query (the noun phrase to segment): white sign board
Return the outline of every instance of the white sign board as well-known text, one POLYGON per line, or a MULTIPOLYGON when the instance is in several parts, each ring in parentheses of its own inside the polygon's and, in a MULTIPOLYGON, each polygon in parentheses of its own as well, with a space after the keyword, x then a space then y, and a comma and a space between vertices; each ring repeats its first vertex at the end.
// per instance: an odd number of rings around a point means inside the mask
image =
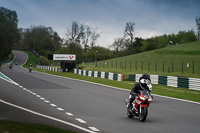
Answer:
POLYGON ((74 54, 53 54, 53 60, 61 60, 74 61, 76 60, 76 55, 74 54))

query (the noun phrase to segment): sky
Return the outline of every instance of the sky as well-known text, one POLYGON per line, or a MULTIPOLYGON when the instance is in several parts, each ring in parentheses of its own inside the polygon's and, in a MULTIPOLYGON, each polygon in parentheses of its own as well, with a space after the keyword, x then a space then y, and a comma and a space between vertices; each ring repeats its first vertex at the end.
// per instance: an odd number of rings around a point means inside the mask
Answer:
POLYGON ((200 15, 200 0, 0 0, 0 6, 8 9, 16 11, 19 19, 18 26, 20 28, 30 28, 32 25, 37 26, 42 25, 48 27, 52 27, 52 29, 58 33, 61 38, 66 39, 66 29, 70 27, 72 21, 76 21, 81 24, 85 24, 93 27, 97 27, 98 31, 100 34, 100 38, 97 40, 96 45, 107 47, 113 43, 115 39, 123 36, 123 34, 126 22, 134 22, 135 26, 134 37, 141 37, 145 39, 156 36, 166 34, 170 34, 174 33, 176 34, 180 31, 185 31, 192 30, 196 31, 196 27, 195 18, 200 15))

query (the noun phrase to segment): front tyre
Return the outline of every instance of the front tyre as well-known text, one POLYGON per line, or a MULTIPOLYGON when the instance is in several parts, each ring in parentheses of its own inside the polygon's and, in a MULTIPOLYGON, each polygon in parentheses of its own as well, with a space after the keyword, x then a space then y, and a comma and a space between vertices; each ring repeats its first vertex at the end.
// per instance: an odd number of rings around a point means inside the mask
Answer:
POLYGON ((129 107, 127 107, 127 115, 129 118, 133 118, 134 117, 132 113, 130 111, 129 107))
POLYGON ((142 107, 139 117, 141 122, 144 122, 146 120, 148 112, 148 108, 146 107, 142 107))

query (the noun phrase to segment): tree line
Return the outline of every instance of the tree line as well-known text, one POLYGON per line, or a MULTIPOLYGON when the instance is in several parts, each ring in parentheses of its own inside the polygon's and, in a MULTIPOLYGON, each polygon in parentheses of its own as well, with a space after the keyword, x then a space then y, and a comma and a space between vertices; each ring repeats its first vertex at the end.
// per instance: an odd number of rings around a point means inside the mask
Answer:
POLYGON ((134 54, 151 50, 162 48, 168 45, 173 45, 200 40, 200 17, 196 17, 195 21, 197 28, 197 33, 193 30, 183 31, 179 31, 178 34, 166 34, 145 39, 138 37, 134 37, 135 26, 135 22, 127 22, 124 27, 123 36, 115 39, 113 43, 107 48, 96 45, 96 42, 101 35, 97 27, 93 27, 88 25, 81 24, 76 21, 72 21, 69 27, 66 28, 66 39, 61 39, 57 32, 52 29, 52 27, 46 27, 41 25, 37 26, 30 26, 30 28, 23 29, 17 27, 18 21, 17 13, 2 7, 0 7, 0 58, 8 56, 11 51, 11 48, 15 48, 32 49, 38 52, 42 57, 42 62, 49 63, 48 59, 47 61, 48 54, 76 54, 78 62, 85 62, 98 60, 103 60, 118 57, 134 54))
MULTIPOLYGON (((178 34, 174 34, 174 33, 168 35, 166 34, 159 36, 152 37, 150 38, 144 39, 137 37, 134 38, 134 29, 135 23, 133 22, 127 22, 125 26, 124 35, 121 37, 115 39, 113 44, 109 46, 113 49, 114 49, 114 53, 115 55, 120 57, 121 56, 129 55, 138 53, 148 51, 165 47, 169 45, 176 45, 178 44, 190 42, 200 40, 199 35, 199 31, 196 35, 194 30, 183 31, 179 31, 178 34)), ((197 24, 197 28, 199 28, 200 26, 200 16, 199 18, 196 18, 197 24)))
POLYGON ((18 17, 16 12, 11 10, 9 10, 3 7, 0 7, 0 59, 8 57, 8 56, 11 51, 12 46, 17 43, 20 39, 20 36, 19 31, 17 27, 18 23, 18 17))

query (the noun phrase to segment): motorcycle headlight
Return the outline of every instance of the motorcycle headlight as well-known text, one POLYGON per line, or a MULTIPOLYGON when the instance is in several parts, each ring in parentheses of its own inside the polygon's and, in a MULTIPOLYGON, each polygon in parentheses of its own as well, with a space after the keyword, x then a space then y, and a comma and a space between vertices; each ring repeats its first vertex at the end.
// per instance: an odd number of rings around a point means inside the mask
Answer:
POLYGON ((140 97, 141 100, 145 101, 145 98, 144 97, 140 97))

